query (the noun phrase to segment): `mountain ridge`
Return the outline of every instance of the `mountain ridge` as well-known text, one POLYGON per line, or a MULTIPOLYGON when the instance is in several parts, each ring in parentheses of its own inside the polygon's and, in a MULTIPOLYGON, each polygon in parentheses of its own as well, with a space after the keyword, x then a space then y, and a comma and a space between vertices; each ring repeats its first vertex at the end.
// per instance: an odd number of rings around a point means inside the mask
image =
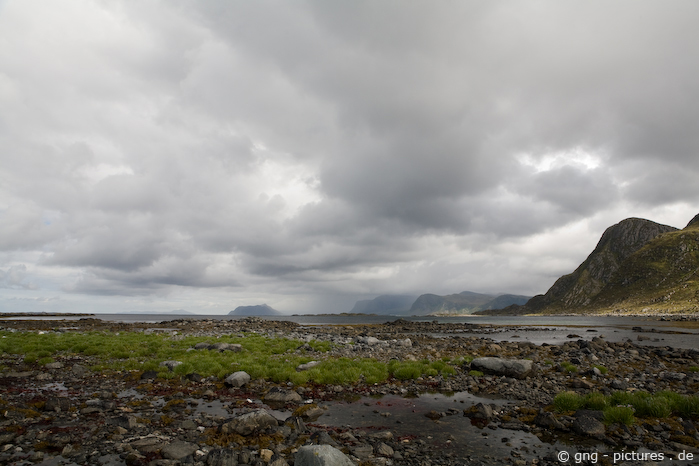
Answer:
POLYGON ((511 306, 496 312, 478 312, 484 314, 528 314, 589 313, 680 312, 699 312, 699 214, 681 229, 638 218, 626 219, 606 229, 594 250, 572 273, 560 277, 544 295, 537 295, 522 306, 511 306))

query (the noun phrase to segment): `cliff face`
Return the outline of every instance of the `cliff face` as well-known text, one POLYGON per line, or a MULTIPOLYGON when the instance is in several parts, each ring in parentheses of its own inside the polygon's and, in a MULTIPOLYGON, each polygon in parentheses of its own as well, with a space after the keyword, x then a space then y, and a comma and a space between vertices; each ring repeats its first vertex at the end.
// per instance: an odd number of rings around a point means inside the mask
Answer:
POLYGON ((693 221, 684 229, 666 233, 655 238, 625 260, 600 293, 593 298, 591 305, 598 308, 609 308, 639 310, 648 309, 655 309, 673 312, 699 312, 699 220, 696 216, 693 221))
POLYGON ((527 305, 530 310, 555 309, 563 311, 579 308, 584 308, 591 304, 594 297, 598 295, 627 258, 661 234, 676 231, 676 228, 637 218, 630 218, 608 228, 603 234, 596 247, 583 263, 571 274, 565 275, 558 279, 545 295, 533 298, 527 305))

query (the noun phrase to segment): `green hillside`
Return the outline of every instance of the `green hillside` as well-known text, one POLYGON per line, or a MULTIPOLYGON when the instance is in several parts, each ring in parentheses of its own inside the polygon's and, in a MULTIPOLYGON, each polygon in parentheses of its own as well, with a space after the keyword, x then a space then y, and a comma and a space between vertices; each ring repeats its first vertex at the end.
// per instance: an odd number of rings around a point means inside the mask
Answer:
POLYGON ((546 294, 534 297, 524 306, 508 308, 505 312, 514 314, 537 313, 588 313, 593 312, 616 313, 634 313, 653 312, 688 313, 699 312, 699 214, 682 230, 646 220, 634 218, 625 220, 607 229, 593 252, 574 272, 559 278, 546 294))

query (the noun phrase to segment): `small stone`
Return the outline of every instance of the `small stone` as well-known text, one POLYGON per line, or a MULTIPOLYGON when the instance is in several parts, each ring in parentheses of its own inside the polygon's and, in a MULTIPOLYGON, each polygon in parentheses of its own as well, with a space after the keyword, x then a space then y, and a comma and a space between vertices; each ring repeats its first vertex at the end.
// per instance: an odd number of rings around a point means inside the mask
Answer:
POLYGON ((392 447, 383 442, 382 442, 377 445, 375 449, 375 453, 377 456, 388 457, 388 458, 393 457, 394 453, 394 451, 392 447))
POLYGON ((320 364, 320 361, 310 361, 310 362, 297 366, 296 371, 299 371, 297 372, 308 370, 320 364))
POLYGON ((260 459, 266 463, 270 462, 274 454, 275 453, 271 450, 267 449, 261 449, 259 455, 260 455, 260 459))

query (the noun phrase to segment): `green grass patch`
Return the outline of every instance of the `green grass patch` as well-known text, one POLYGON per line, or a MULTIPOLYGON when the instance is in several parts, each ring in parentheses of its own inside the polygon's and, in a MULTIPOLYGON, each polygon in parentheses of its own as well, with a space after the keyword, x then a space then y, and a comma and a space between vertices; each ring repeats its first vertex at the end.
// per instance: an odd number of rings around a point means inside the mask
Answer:
POLYGON ((163 378, 179 377, 191 373, 197 373, 204 377, 213 376, 222 378, 236 371, 247 371, 253 379, 261 378, 278 382, 337 384, 355 383, 361 381, 368 383, 380 383, 392 376, 403 381, 423 376, 452 375, 457 371, 448 358, 436 361, 402 362, 394 361, 388 364, 369 359, 332 358, 307 371, 297 372, 296 367, 313 359, 319 359, 318 355, 328 351, 334 346, 330 342, 314 340, 308 343, 314 352, 296 351, 306 342, 284 338, 271 338, 256 334, 216 338, 210 337, 188 337, 178 340, 162 334, 145 334, 141 332, 73 332, 40 334, 33 332, 0 332, 0 352, 23 355, 25 363, 48 363, 59 357, 78 355, 94 356, 92 370, 141 371, 154 370, 163 378), (224 351, 190 350, 199 342, 241 344, 241 352, 224 351), (183 362, 172 371, 158 365, 164 360, 175 360, 183 362))
POLYGON ((557 394, 554 398, 553 403, 554 409, 558 412, 565 412, 576 411, 582 408, 584 403, 583 397, 578 394, 574 392, 567 391, 557 394))
POLYGON ((598 369, 603 375, 606 375, 608 373, 608 369, 604 366, 600 365, 594 365, 593 367, 598 369))
MULTIPOLYGON (((608 396, 595 392, 582 396, 574 392, 562 392, 555 396, 553 403, 554 409, 559 412, 567 412, 585 409, 602 410, 605 414, 605 419, 623 418, 629 415, 625 411, 630 412, 633 417, 661 419, 676 415, 685 418, 699 418, 699 395, 684 395, 669 391, 662 391, 652 394, 642 391, 629 392, 617 391, 608 396)), ((609 420, 609 422, 622 422, 609 420)), ((623 422, 624 424, 628 424, 627 420, 623 422)))
POLYGON ((634 412, 633 408, 624 406, 611 406, 604 409, 604 420, 605 424, 613 424, 615 423, 627 425, 632 425, 635 421, 634 412))
POLYGON ((571 372, 573 373, 578 371, 578 370, 577 366, 567 361, 565 361, 561 363, 561 367, 567 372, 571 372))
POLYGON ((603 410, 608 406, 608 402, 607 398, 602 394, 598 392, 592 392, 587 394, 583 398, 583 406, 588 409, 597 410, 603 410))

